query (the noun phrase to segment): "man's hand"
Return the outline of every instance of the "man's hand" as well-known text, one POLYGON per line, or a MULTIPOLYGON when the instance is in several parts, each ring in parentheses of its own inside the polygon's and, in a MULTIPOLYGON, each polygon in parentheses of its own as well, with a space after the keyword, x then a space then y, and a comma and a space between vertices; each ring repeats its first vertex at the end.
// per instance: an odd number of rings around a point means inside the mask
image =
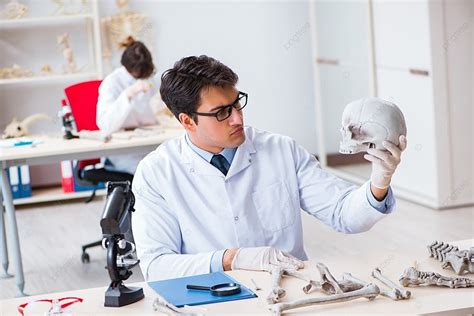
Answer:
POLYGON ((137 80, 137 82, 136 82, 127 88, 126 88, 125 92, 130 101, 133 97, 134 97, 140 93, 144 93, 149 91, 152 85, 148 82, 143 80, 137 80))
POLYGON ((241 248, 236 251, 231 266, 232 270, 242 269, 245 270, 257 270, 270 271, 273 266, 278 266, 287 269, 292 269, 297 270, 304 267, 304 263, 291 255, 271 247, 255 247, 251 248, 241 248))
POLYGON ((383 141, 383 146, 389 151, 378 150, 380 149, 369 148, 364 156, 365 159, 372 162, 371 185, 382 190, 388 188, 390 184, 392 176, 401 160, 401 153, 407 148, 407 141, 405 136, 401 135, 399 139, 399 146, 387 141, 383 141))

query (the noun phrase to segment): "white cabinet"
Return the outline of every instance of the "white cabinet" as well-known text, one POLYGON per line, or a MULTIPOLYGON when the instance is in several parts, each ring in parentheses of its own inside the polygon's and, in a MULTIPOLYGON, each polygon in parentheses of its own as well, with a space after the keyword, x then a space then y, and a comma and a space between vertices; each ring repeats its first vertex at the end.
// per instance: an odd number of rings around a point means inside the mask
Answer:
MULTIPOLYGON (((474 85, 473 81, 474 71, 474 33, 473 28, 474 2, 470 0, 449 1, 445 0, 427 1, 378 1, 369 1, 369 12, 370 28, 366 31, 369 41, 361 40, 374 53, 368 55, 373 61, 367 63, 369 93, 396 103, 404 113, 407 125, 408 149, 403 153, 402 162, 391 182, 397 195, 434 208, 447 208, 474 204, 474 133, 473 129, 474 85)), ((335 77, 336 71, 327 71, 329 66, 317 64, 317 113, 323 113, 323 123, 328 117, 331 123, 342 115, 343 105, 338 104, 357 91, 364 92, 362 82, 367 79, 359 72, 360 82, 345 83, 335 77)), ((322 51, 328 51, 331 56, 347 56, 347 44, 351 34, 346 25, 339 27, 330 16, 336 9, 345 12, 339 15, 346 18, 354 4, 325 2, 325 6, 318 6, 326 11, 312 14, 323 17, 330 26, 320 27, 318 21, 315 28, 317 45, 313 53, 317 59, 322 51)), ((368 178, 368 174, 356 178, 339 170, 333 170, 349 179, 361 182, 368 178)), ((323 133, 330 134, 339 139, 333 127, 324 125, 323 133)), ((358 24, 353 30, 364 31, 358 24)), ((332 147, 325 145, 326 152, 332 147)), ((359 39, 365 37, 358 34, 359 39)))
POLYGON ((443 1, 396 2, 374 1, 374 27, 376 55, 378 96, 391 99, 401 107, 407 121, 409 146, 403 158, 403 162, 391 184, 411 199, 436 208, 444 208, 474 204, 473 134, 472 119, 474 103, 472 97, 473 80, 471 68, 473 60, 471 28, 474 2, 470 1, 443 1), (395 19, 402 19, 403 23, 396 24, 395 19))
POLYGON ((407 69, 411 68, 427 70, 431 70, 430 45, 430 25, 428 5, 428 0, 419 0, 415 1, 372 1, 374 27, 373 31, 374 37, 376 64, 380 67, 400 68, 407 69))
POLYGON ((339 150, 341 115, 345 105, 352 100, 371 94, 370 53, 369 36, 369 1, 345 2, 336 1, 332 2, 318 1, 312 3, 311 9, 314 14, 314 23, 317 31, 315 35, 316 45, 316 55, 315 59, 318 65, 319 72, 320 92, 319 97, 323 106, 321 111, 322 119, 320 123, 324 125, 323 142, 324 152, 333 157, 337 154, 339 150))

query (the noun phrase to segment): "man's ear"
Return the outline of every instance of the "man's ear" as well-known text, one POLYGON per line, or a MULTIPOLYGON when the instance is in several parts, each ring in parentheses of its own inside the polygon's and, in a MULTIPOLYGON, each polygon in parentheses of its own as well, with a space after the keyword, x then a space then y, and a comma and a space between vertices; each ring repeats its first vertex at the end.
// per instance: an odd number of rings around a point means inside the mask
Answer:
POLYGON ((193 131, 196 129, 196 124, 194 120, 187 114, 183 113, 180 113, 178 117, 179 117, 179 121, 180 121, 182 125, 186 130, 193 131))

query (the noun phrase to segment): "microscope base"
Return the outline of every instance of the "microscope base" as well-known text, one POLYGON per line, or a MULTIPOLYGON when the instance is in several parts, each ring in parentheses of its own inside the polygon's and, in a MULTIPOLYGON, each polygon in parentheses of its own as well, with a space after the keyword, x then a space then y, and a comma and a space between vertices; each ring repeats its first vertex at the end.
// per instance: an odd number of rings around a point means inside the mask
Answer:
POLYGON ((112 285, 106 290, 105 294, 105 298, 104 307, 119 307, 131 304, 136 302, 144 298, 144 293, 142 288, 129 288, 121 283, 117 286, 113 287, 112 285))

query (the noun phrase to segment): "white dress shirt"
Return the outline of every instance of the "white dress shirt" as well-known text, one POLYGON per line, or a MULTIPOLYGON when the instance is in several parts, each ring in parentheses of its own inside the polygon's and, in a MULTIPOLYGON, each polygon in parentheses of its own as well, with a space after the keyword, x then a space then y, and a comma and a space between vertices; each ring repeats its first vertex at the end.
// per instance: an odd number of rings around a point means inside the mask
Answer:
MULTIPOLYGON (((385 215, 372 206, 367 195, 369 181, 359 188, 321 169, 316 159, 289 137, 259 131, 250 127, 245 127, 246 140, 237 150, 226 176, 195 152, 187 142, 185 136, 164 143, 140 162, 132 185, 136 200, 132 222, 137 251, 143 273, 147 280, 156 280, 210 272, 213 257, 227 248, 270 246, 280 249, 303 260, 307 259, 302 236, 301 209, 337 230, 346 233, 354 233, 366 231, 385 215)), ((393 196, 390 191, 385 202, 387 214, 396 207, 393 196)))

